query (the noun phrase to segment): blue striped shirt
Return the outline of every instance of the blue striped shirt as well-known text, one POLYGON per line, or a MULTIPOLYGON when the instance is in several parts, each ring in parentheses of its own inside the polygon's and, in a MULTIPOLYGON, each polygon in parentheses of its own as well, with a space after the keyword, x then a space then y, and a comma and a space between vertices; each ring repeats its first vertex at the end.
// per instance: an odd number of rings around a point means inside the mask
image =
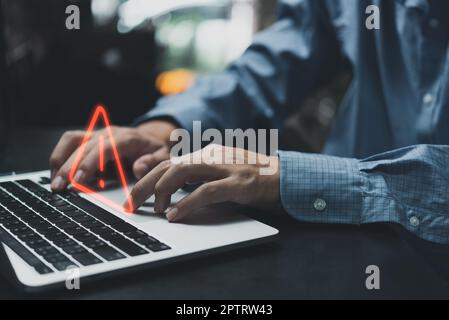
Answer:
POLYGON ((398 223, 422 238, 441 243, 449 243, 449 127, 449 0, 281 0, 279 18, 273 26, 257 35, 251 45, 242 56, 223 72, 200 77, 191 89, 182 94, 161 99, 153 109, 137 121, 168 116, 185 128, 191 130, 193 120, 201 120, 203 129, 279 127, 292 109, 298 108, 307 95, 339 70, 342 59, 350 62, 353 72, 353 81, 340 108, 332 131, 322 154, 278 151, 281 162, 281 203, 289 214, 302 221, 349 224, 384 222, 398 223), (380 8, 380 30, 370 30, 366 26, 366 7, 373 4, 380 8))

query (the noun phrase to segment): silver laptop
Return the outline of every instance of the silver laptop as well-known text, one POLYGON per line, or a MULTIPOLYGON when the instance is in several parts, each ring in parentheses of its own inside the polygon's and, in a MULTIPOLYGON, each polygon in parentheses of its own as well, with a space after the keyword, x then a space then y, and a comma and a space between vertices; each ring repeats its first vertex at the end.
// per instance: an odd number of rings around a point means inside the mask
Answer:
MULTIPOLYGON (((105 205, 89 195, 68 191, 58 194, 50 193, 48 171, 0 177, 0 266, 3 274, 15 284, 29 291, 65 285, 71 270, 76 270, 81 282, 121 271, 130 271, 138 267, 148 267, 175 261, 197 255, 250 244, 267 240, 276 235, 279 231, 262 223, 232 211, 228 205, 199 210, 181 223, 169 223, 163 215, 154 214, 152 198, 137 212, 132 214, 119 211, 105 205)), ((101 193, 117 203, 124 203, 124 194, 120 190, 112 188, 101 193)), ((182 190, 172 197, 173 203, 186 195, 182 190)))

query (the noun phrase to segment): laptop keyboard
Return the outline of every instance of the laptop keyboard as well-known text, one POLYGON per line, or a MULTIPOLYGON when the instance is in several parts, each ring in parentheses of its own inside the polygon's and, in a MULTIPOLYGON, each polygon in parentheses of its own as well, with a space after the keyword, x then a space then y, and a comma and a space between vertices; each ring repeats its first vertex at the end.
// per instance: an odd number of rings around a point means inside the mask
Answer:
POLYGON ((0 182, 0 239, 5 243, 37 271, 41 274, 45 274, 64 270, 72 266, 88 266, 131 257, 143 255, 170 249, 170 247, 151 236, 73 192, 69 191, 56 194, 50 192, 31 180, 20 180, 12 182, 0 182))

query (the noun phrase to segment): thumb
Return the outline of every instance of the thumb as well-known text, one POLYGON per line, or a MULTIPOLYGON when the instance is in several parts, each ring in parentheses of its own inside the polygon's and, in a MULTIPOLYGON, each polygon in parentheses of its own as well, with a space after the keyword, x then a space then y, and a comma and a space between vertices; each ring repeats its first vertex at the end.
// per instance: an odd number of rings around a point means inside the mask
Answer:
POLYGON ((142 156, 135 161, 133 165, 133 172, 136 178, 140 179, 143 177, 162 161, 169 159, 169 151, 167 147, 162 147, 151 154, 147 154, 142 156))

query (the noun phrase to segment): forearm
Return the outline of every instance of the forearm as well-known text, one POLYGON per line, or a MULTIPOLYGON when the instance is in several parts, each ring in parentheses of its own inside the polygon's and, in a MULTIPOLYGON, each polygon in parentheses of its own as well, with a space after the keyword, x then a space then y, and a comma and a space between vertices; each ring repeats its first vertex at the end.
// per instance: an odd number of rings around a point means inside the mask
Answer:
POLYGON ((274 25, 256 35, 252 43, 242 56, 233 63, 223 72, 199 77, 190 89, 181 94, 160 99, 153 110, 139 118, 137 123, 162 116, 170 117, 186 130, 192 131, 193 121, 201 121, 202 129, 244 129, 257 127, 272 128, 279 128, 290 109, 297 108, 308 94, 336 71, 339 65, 340 47, 334 33, 328 28, 327 17, 323 12, 320 1, 309 0, 305 1, 280 1, 280 17, 274 25))

